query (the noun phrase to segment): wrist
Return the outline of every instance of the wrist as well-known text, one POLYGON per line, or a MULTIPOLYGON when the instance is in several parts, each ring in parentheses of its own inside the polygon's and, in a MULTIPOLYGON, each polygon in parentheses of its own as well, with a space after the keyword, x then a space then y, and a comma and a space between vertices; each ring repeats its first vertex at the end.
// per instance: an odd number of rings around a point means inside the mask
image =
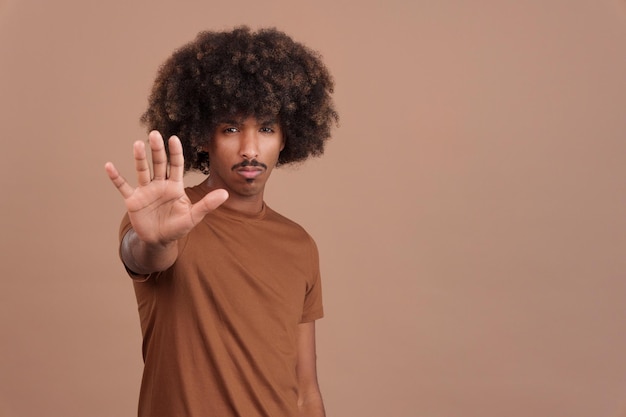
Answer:
POLYGON ((151 243, 141 240, 135 231, 131 228, 125 235, 121 244, 121 258, 127 269, 139 275, 144 275, 165 270, 171 266, 176 260, 178 253, 178 248, 177 241, 151 243))

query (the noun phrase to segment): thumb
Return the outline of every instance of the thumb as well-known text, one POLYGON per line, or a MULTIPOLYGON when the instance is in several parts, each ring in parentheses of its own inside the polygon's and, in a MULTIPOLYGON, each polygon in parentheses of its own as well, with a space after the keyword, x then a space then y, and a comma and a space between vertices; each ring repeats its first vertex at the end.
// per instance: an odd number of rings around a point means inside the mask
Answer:
POLYGON ((229 195, 227 191, 223 189, 218 189, 210 192, 206 195, 199 201, 193 205, 191 209, 191 213, 192 219, 195 224, 199 223, 207 214, 215 209, 225 202, 228 199, 229 195))

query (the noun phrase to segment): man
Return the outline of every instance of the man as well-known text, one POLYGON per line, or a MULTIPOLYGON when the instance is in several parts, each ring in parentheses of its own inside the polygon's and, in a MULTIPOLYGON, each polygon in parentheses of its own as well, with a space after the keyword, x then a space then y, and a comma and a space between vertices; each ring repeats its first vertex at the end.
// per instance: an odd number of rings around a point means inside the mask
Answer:
POLYGON ((317 54, 273 28, 254 32, 244 26, 228 32, 203 32, 192 42, 177 50, 160 69, 143 120, 148 128, 152 162, 152 176, 144 142, 133 144, 138 187, 132 188, 110 162, 105 165, 106 172, 123 197, 128 210, 120 229, 120 256, 134 284, 143 335, 144 372, 139 403, 139 417, 267 417, 324 416, 324 408, 317 380, 315 360, 315 320, 323 316, 317 247, 302 227, 273 211, 263 200, 266 183, 274 167, 321 155, 331 128, 339 119, 332 103, 333 81, 317 54), (199 185, 185 189, 181 180, 188 169, 200 170, 209 176, 199 185))

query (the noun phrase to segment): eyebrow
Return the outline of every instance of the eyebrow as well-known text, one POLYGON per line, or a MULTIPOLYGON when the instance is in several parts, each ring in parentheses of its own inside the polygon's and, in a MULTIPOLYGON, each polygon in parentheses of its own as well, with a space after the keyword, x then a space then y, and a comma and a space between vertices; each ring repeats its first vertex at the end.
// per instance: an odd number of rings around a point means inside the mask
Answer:
POLYGON ((263 120, 260 120, 260 124, 265 125, 275 125, 279 124, 279 122, 277 118, 273 117, 272 118, 268 118, 263 120))
POLYGON ((234 119, 225 119, 217 122, 217 125, 225 125, 223 124, 232 125, 240 125, 243 123, 243 119, 238 119, 240 120, 234 119))
MULTIPOLYGON (((225 119, 217 122, 217 125, 230 125, 241 126, 245 120, 244 118, 234 119, 225 119)), ((275 125, 279 124, 277 117, 268 117, 266 118, 257 118, 258 124, 263 126, 270 125, 275 125)))

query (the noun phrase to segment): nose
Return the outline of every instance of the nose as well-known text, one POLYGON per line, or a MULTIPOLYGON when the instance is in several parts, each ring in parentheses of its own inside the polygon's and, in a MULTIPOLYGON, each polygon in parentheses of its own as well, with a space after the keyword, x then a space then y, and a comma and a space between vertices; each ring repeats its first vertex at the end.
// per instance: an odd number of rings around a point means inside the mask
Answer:
POLYGON ((258 136, 256 131, 252 129, 245 131, 241 138, 240 147, 240 156, 247 160, 252 160, 257 158, 259 150, 258 147, 258 136))

